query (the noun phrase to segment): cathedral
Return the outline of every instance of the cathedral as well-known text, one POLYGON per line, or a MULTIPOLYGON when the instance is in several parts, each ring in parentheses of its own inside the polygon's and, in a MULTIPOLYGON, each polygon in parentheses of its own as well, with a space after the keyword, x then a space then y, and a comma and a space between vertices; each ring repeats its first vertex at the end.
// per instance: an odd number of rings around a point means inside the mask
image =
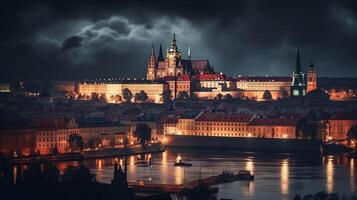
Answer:
POLYGON ((298 50, 297 54, 297 58, 296 61, 295 70, 292 76, 292 80, 290 92, 291 92, 290 96, 293 97, 300 97, 304 96, 308 93, 317 89, 317 71, 312 61, 308 69, 307 76, 307 80, 305 80, 305 78, 304 74, 301 69, 301 67, 300 54, 298 50))
POLYGON ((147 70, 147 79, 152 80, 161 79, 167 77, 179 77, 183 75, 189 75, 210 74, 214 74, 214 69, 210 65, 208 60, 191 60, 191 52, 189 47, 188 52, 187 59, 182 59, 182 54, 177 47, 175 34, 174 33, 172 41, 171 46, 166 52, 166 57, 164 58, 161 45, 160 46, 158 57, 156 58, 155 54, 154 47, 151 48, 147 70))

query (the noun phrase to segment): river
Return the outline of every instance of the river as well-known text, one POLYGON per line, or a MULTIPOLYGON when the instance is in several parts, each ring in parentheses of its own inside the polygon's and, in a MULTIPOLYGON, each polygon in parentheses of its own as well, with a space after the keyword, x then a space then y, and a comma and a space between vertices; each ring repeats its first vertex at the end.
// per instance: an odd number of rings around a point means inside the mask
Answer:
MULTIPOLYGON (((128 158, 128 180, 132 182, 140 180, 145 180, 146 182, 168 184, 181 184, 188 181, 217 174, 222 172, 222 170, 228 170, 237 173, 239 169, 251 170, 255 176, 255 180, 250 182, 243 181, 239 181, 217 185, 219 192, 217 195, 218 199, 224 198, 237 199, 292 199, 295 194, 302 194, 315 193, 322 190, 329 192, 336 192, 347 195, 356 194, 356 160, 343 156, 325 156, 325 157, 306 155, 282 154, 259 152, 243 152, 224 150, 203 150, 191 149, 169 148, 166 152, 148 155, 144 156, 147 158, 151 157, 152 163, 151 167, 135 165, 138 156, 132 156, 128 158), (173 165, 178 156, 192 163, 193 167, 176 167, 173 165)), ((113 175, 113 163, 116 161, 123 163, 123 160, 119 158, 108 158, 104 159, 87 160, 83 163, 88 166, 95 175, 98 181, 103 182, 110 183, 113 175)), ((69 163, 63 163, 58 165, 62 170, 69 163)))

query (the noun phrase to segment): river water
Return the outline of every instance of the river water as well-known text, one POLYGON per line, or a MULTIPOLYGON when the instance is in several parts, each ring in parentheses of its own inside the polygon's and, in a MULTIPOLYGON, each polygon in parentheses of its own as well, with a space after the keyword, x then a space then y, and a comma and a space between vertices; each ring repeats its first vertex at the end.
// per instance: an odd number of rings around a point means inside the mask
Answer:
MULTIPOLYGON (((196 179, 219 174, 224 170, 228 170, 236 173, 241 169, 253 171, 256 180, 250 182, 244 181, 239 181, 217 185, 219 191, 217 195, 218 199, 224 198, 235 199, 292 199, 295 194, 305 194, 314 193, 324 190, 328 192, 336 192, 347 195, 356 194, 356 187, 357 183, 356 176, 356 160, 343 156, 325 156, 325 157, 306 155, 282 154, 275 154, 263 152, 256 153, 250 152, 243 152, 224 150, 203 150, 191 149, 169 148, 166 152, 146 155, 146 159, 151 157, 152 163, 151 167, 135 165, 138 156, 132 156, 128 158, 128 180, 132 182, 143 180, 149 183, 176 184, 180 184, 196 179), (176 167, 173 165, 178 156, 194 165, 190 167, 176 167)), ((113 163, 117 161, 123 163, 123 160, 119 158, 108 158, 104 159, 88 160, 83 163, 88 166, 95 175, 98 181, 103 182, 110 183, 113 175, 113 163)), ((63 169, 68 163, 63 163, 58 166, 63 169)))

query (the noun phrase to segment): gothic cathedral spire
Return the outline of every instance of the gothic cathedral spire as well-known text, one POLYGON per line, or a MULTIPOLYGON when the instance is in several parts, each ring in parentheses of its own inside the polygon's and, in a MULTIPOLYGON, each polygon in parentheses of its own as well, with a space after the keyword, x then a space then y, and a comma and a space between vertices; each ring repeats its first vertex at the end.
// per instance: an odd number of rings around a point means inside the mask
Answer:
POLYGON ((191 61, 191 49, 189 45, 188 50, 188 60, 191 61))
POLYGON ((296 60, 295 73, 298 74, 301 72, 301 68, 300 53, 298 49, 297 52, 297 56, 296 60))
POLYGON ((157 62, 164 61, 163 52, 162 51, 162 47, 160 43, 158 58, 157 57, 157 62))
POLYGON ((154 49, 154 48, 153 44, 151 50, 148 64, 147 69, 147 80, 155 80, 156 76, 155 77, 156 71, 156 61, 154 49))

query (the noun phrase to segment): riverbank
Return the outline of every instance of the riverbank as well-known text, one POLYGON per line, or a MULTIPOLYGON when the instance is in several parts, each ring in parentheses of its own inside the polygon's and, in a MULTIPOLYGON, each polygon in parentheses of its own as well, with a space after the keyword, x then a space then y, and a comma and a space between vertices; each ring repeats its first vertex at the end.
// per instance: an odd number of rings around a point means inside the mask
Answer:
POLYGON ((161 143, 155 143, 153 144, 137 145, 124 148, 114 148, 104 149, 92 151, 87 151, 80 153, 62 153, 64 154, 47 155, 31 156, 12 158, 8 160, 9 164, 26 164, 34 160, 42 162, 58 162, 79 161, 89 159, 103 158, 110 157, 122 157, 141 154, 164 152, 167 147, 161 143))
POLYGON ((166 135, 165 138, 166 141, 165 144, 168 147, 202 148, 227 149, 241 150, 244 151, 268 151, 272 152, 295 153, 306 153, 321 154, 323 150, 323 142, 319 140, 290 139, 282 139, 260 138, 249 138, 227 137, 201 136, 194 136, 172 135, 166 135))
POLYGON ((161 143, 156 143, 152 144, 146 144, 143 146, 141 145, 137 145, 126 148, 119 148, 121 149, 116 148, 104 149, 93 151, 89 151, 83 152, 83 158, 86 159, 104 158, 109 157, 116 157, 114 156, 120 157, 143 154, 153 153, 164 152, 166 148, 166 146, 161 143))

